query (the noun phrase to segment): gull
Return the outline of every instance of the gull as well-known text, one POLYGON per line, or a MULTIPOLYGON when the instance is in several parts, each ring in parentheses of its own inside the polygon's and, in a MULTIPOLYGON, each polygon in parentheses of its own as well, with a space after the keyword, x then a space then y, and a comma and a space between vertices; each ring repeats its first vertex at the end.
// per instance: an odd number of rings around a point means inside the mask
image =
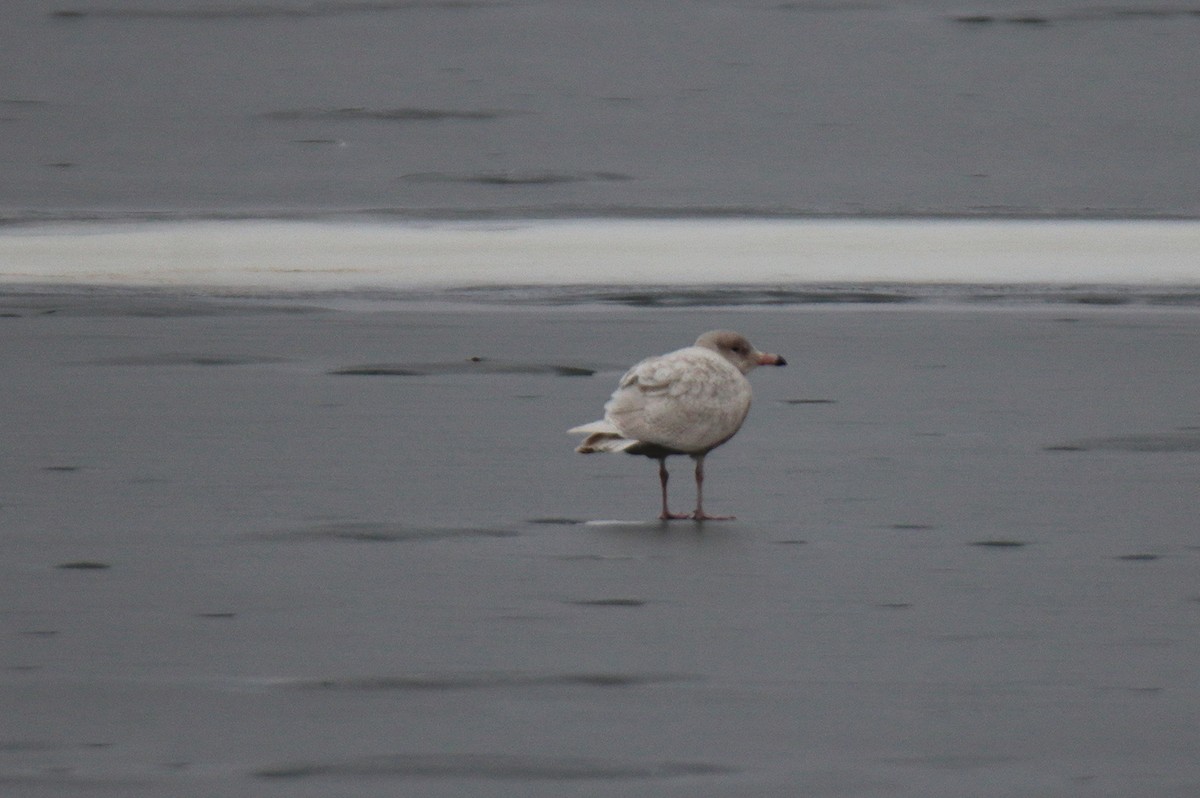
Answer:
POLYGON ((713 516, 703 510, 704 457, 737 434, 748 413, 753 392, 745 375, 760 365, 786 366, 786 360, 779 355, 760 352, 742 335, 725 329, 703 333, 692 346, 642 360, 627 371, 604 408, 604 419, 569 429, 569 433, 587 436, 575 450, 580 453, 619 452, 658 459, 662 499, 661 519, 731 520, 734 516, 713 516), (666 457, 685 454, 695 460, 696 506, 692 513, 672 514, 668 506, 666 457))

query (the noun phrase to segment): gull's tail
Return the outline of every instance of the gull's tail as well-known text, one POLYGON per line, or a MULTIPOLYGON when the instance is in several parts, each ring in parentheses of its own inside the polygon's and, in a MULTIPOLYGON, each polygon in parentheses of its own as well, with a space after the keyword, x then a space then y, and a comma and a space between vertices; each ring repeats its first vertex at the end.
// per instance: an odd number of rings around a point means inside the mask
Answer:
POLYGON ((624 452, 639 442, 625 437, 609 421, 601 420, 591 423, 575 427, 567 431, 571 434, 578 434, 587 436, 581 444, 576 448, 577 452, 586 454, 600 452, 624 452))

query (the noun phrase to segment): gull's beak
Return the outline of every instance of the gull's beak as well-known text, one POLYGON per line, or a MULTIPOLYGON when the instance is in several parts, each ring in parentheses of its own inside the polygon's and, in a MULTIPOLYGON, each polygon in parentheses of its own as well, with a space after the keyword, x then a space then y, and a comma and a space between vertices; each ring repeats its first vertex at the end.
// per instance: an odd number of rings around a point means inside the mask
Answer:
POLYGON ((787 361, 781 356, 776 354, 764 353, 760 353, 757 361, 758 365, 787 366, 787 361))

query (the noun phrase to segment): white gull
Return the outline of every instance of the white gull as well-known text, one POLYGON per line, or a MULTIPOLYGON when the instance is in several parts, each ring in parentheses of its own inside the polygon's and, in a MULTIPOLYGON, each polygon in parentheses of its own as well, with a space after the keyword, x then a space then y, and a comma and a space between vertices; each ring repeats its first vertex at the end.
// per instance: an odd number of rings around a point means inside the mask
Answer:
POLYGON ((604 408, 604 419, 573 428, 568 432, 588 436, 575 450, 581 453, 620 452, 658 459, 662 497, 661 519, 727 520, 733 517, 707 515, 702 507, 703 463, 708 452, 729 440, 739 430, 749 411, 752 392, 745 375, 759 365, 786 366, 784 357, 757 351, 744 336, 725 329, 703 333, 692 346, 643 360, 627 371, 604 408), (668 509, 666 457, 686 454, 694 459, 697 500, 695 510, 689 514, 673 514, 668 509))

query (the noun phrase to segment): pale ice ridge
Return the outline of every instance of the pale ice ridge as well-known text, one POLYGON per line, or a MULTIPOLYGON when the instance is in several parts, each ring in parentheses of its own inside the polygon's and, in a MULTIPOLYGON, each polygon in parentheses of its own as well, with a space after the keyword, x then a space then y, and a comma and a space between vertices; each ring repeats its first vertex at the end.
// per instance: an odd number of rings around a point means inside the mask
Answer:
POLYGON ((0 232, 0 282, 11 285, 182 287, 287 291, 391 291, 510 286, 678 286, 840 284, 1003 284, 1189 286, 1200 284, 1200 221, 848 220, 604 220, 402 223, 251 221, 66 224, 11 227, 0 232))

